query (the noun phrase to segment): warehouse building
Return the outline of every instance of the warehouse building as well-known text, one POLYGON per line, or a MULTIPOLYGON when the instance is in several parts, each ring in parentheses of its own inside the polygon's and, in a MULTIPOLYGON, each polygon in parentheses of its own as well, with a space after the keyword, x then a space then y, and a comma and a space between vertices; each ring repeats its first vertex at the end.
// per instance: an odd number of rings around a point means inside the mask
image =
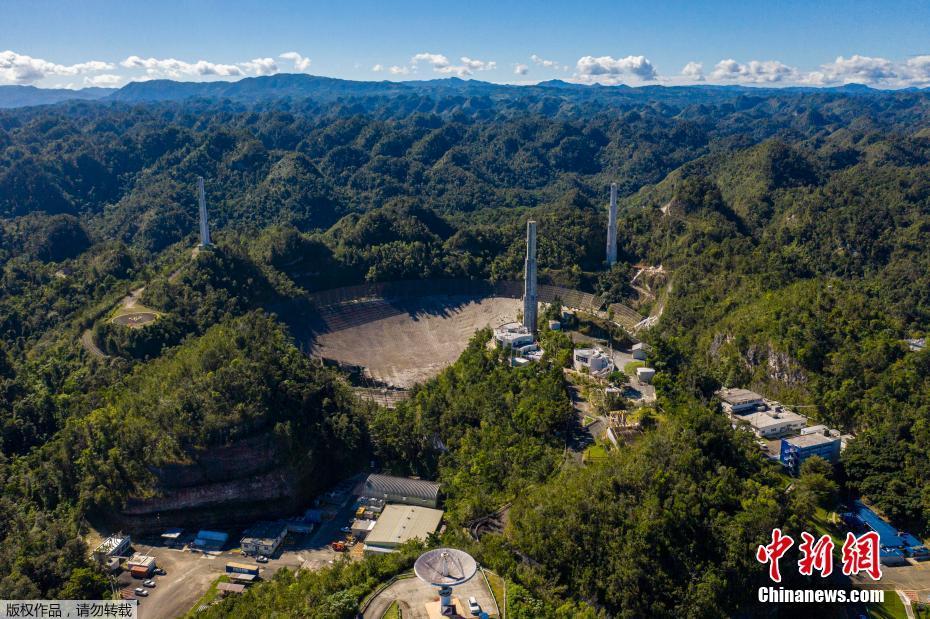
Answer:
POLYGON ((737 414, 747 412, 755 409, 764 406, 764 400, 762 396, 757 393, 745 389, 733 388, 726 388, 718 391, 717 395, 721 400, 723 405, 724 411, 730 414, 737 414))
POLYGON ((194 549, 205 551, 217 551, 222 550, 228 539, 228 534, 223 532, 204 530, 199 530, 194 541, 191 545, 194 549))
POLYGON ((261 522, 251 527, 245 531, 240 541, 240 548, 244 554, 271 556, 283 542, 288 532, 288 527, 285 523, 277 522, 261 522))
POLYGON ((395 503, 433 508, 438 507, 440 483, 417 479, 376 474, 371 474, 365 481, 356 488, 355 494, 361 497, 380 499, 387 503, 395 503))
POLYGON ((840 438, 819 434, 809 434, 781 439, 780 462, 793 474, 797 474, 802 463, 807 459, 816 455, 831 463, 835 463, 839 460, 841 442, 840 438))
POLYGON ((388 504, 367 536, 364 550, 365 554, 372 554, 392 552, 399 546, 408 541, 415 539, 424 540, 438 529, 444 512, 437 509, 406 505, 394 505, 388 504))

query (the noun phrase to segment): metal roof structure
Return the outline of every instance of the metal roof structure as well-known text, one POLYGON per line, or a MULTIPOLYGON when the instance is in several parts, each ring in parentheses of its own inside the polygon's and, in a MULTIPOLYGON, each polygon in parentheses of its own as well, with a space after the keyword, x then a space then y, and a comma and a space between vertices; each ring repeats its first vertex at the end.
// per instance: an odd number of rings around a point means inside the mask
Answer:
POLYGON ((425 540, 429 535, 437 530, 442 520, 443 511, 425 507, 391 504, 386 506, 366 537, 366 546, 396 547, 412 539, 425 540))
POLYGON ((731 388, 729 389, 722 389, 718 391, 718 396, 724 401, 732 405, 739 405, 757 401, 763 401, 762 395, 745 389, 737 388, 731 388))
POLYGON ((259 522, 245 531, 242 536, 242 541, 251 541, 255 540, 262 541, 272 541, 282 537, 287 533, 287 525, 281 522, 259 522))
POLYGON ((397 477, 378 474, 371 474, 356 492, 361 496, 381 497, 387 495, 413 497, 434 501, 438 499, 440 484, 436 482, 402 477, 397 477))
POLYGON ((414 565, 414 571, 418 578, 428 584, 439 587, 452 587, 460 585, 471 579, 477 571, 477 563, 474 558, 464 551, 448 548, 439 548, 425 553, 418 558, 414 565))
POLYGON ((790 444, 799 447, 808 447, 836 442, 840 440, 839 438, 825 436, 824 434, 809 434, 783 439, 790 444))

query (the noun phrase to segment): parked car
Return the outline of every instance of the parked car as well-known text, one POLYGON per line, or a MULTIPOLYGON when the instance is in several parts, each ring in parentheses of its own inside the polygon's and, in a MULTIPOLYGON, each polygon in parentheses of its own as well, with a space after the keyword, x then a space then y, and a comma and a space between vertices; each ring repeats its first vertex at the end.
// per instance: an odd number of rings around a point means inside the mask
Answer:
POLYGON ((341 532, 346 534, 351 533, 352 530, 351 527, 346 526, 346 527, 339 528, 341 532))
POLYGON ((158 568, 155 570, 155 574, 158 575, 163 576, 167 574, 167 572, 162 568, 158 568))
POLYGON ((157 585, 156 584, 154 580, 147 580, 143 582, 143 587, 153 588, 157 585))
POLYGON ((481 607, 474 596, 468 598, 468 602, 469 610, 472 615, 477 616, 481 613, 481 607))
POLYGON ((255 558, 256 562, 261 563, 268 563, 269 560, 267 556, 260 555, 255 558))
POLYGON ((134 590, 134 593, 138 596, 142 597, 146 597, 150 594, 147 590, 140 587, 139 587, 134 590))

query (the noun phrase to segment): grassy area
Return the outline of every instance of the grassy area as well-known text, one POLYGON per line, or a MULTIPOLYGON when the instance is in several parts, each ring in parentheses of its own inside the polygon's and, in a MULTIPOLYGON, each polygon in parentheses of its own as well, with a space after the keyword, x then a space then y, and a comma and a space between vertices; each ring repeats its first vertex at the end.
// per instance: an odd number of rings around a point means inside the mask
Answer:
POLYGON ((631 361, 624 365, 623 369, 624 373, 631 377, 635 376, 637 368, 645 367, 645 362, 641 361, 631 361))
POLYGON ((811 525, 815 533, 819 536, 826 534, 830 535, 836 549, 841 549, 845 539, 843 532, 833 522, 834 518, 836 514, 818 507, 814 515, 811 519, 811 525))
POLYGON ((394 600, 382 616, 382 619, 402 619, 402 614, 399 607, 397 602, 394 600))
POLYGON ((913 604, 915 616, 918 619, 930 619, 930 606, 923 604, 913 604))
POLYGON ((190 619, 196 616, 198 610, 201 606, 210 604, 219 596, 219 592, 217 588, 219 583, 226 582, 230 582, 229 576, 221 575, 211 585, 207 591, 192 607, 185 617, 185 619, 190 619))
POLYGON ((903 603, 897 594, 893 591, 887 591, 885 595, 885 601, 881 604, 872 604, 868 605, 868 612, 870 617, 876 619, 906 619, 907 615, 903 603))
POLYGON ((608 452, 606 446, 601 443, 597 443, 588 447, 583 454, 583 459, 585 462, 600 461, 608 458, 608 452))
POLYGON ((502 615, 506 615, 505 602, 505 589, 506 585, 504 579, 496 574, 488 571, 484 571, 497 605, 500 610, 502 615))

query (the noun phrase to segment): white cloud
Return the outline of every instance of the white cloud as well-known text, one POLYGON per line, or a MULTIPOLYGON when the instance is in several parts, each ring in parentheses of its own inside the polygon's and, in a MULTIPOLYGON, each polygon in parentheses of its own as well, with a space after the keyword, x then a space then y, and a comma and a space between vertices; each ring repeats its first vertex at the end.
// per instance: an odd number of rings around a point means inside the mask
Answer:
POLYGON ((272 58, 257 58, 250 61, 238 64, 245 70, 246 73, 261 76, 278 74, 279 69, 275 62, 272 58))
POLYGON ((514 68, 514 74, 519 75, 526 75, 529 71, 529 67, 525 64, 516 64, 514 68))
POLYGON ((703 72, 703 67, 702 63, 691 61, 686 64, 681 71, 681 75, 695 81, 704 81, 705 79, 703 72))
POLYGON ((310 58, 302 56, 299 52, 291 51, 280 54, 280 58, 292 61, 296 70, 302 72, 306 72, 311 65, 312 61, 310 58))
POLYGON ((568 70, 569 67, 562 65, 556 61, 544 59, 536 54, 532 54, 530 58, 536 64, 545 68, 556 70, 562 69, 563 70, 568 70))
POLYGON ((425 52, 422 52, 415 55, 411 58, 411 64, 415 65, 420 62, 425 62, 432 65, 434 70, 442 72, 450 67, 450 63, 447 57, 441 54, 437 54, 425 52))
POLYGON ((50 76, 69 76, 115 69, 114 64, 101 61, 91 61, 70 65, 63 65, 7 50, 0 53, 0 81, 9 82, 16 84, 31 84, 50 76))
POLYGON ((901 85, 908 85, 909 78, 915 77, 919 78, 919 62, 912 66, 909 61, 899 68, 892 61, 878 57, 871 57, 855 54, 848 58, 841 56, 837 57, 835 61, 821 66, 819 71, 810 72, 805 78, 805 82, 817 85, 844 84, 850 83, 879 84, 883 83, 901 85), (909 71, 913 68, 916 72, 909 71))
POLYGON ((464 66, 473 71, 484 71, 496 69, 496 61, 482 61, 463 56, 460 59, 464 66))
POLYGON ((409 74, 411 70, 410 67, 394 65, 387 67, 379 63, 374 65, 371 70, 374 72, 382 72, 386 71, 392 75, 405 75, 409 74))
POLYGON ((460 77, 472 75, 474 71, 484 71, 496 69, 496 61, 485 61, 474 59, 464 56, 460 58, 462 65, 453 65, 445 55, 426 52, 415 54, 411 59, 410 66, 411 70, 416 70, 418 63, 423 62, 431 65, 434 72, 445 74, 454 74, 460 77))
POLYGON ((740 63, 732 59, 727 59, 718 62, 710 76, 714 81, 733 81, 741 83, 751 83, 755 84, 772 83, 787 81, 796 81, 801 77, 798 70, 775 60, 763 61, 754 60, 747 63, 740 63))
POLYGON ((657 79, 657 73, 651 62, 645 56, 629 56, 617 59, 610 56, 595 57, 591 56, 585 56, 577 60, 575 78, 580 81, 589 83, 600 82, 610 84, 620 83, 629 77, 644 81, 651 81, 657 79))
POLYGON ((142 58, 133 54, 120 63, 126 69, 144 69, 149 76, 165 76, 175 78, 186 76, 213 76, 232 77, 245 75, 242 69, 236 65, 212 63, 204 60, 200 60, 194 63, 190 63, 171 58, 164 59, 148 58, 142 58))
POLYGON ((122 76, 113 74, 98 74, 100 75, 89 76, 84 78, 84 85, 98 87, 115 87, 119 86, 123 83, 124 79, 122 76))

